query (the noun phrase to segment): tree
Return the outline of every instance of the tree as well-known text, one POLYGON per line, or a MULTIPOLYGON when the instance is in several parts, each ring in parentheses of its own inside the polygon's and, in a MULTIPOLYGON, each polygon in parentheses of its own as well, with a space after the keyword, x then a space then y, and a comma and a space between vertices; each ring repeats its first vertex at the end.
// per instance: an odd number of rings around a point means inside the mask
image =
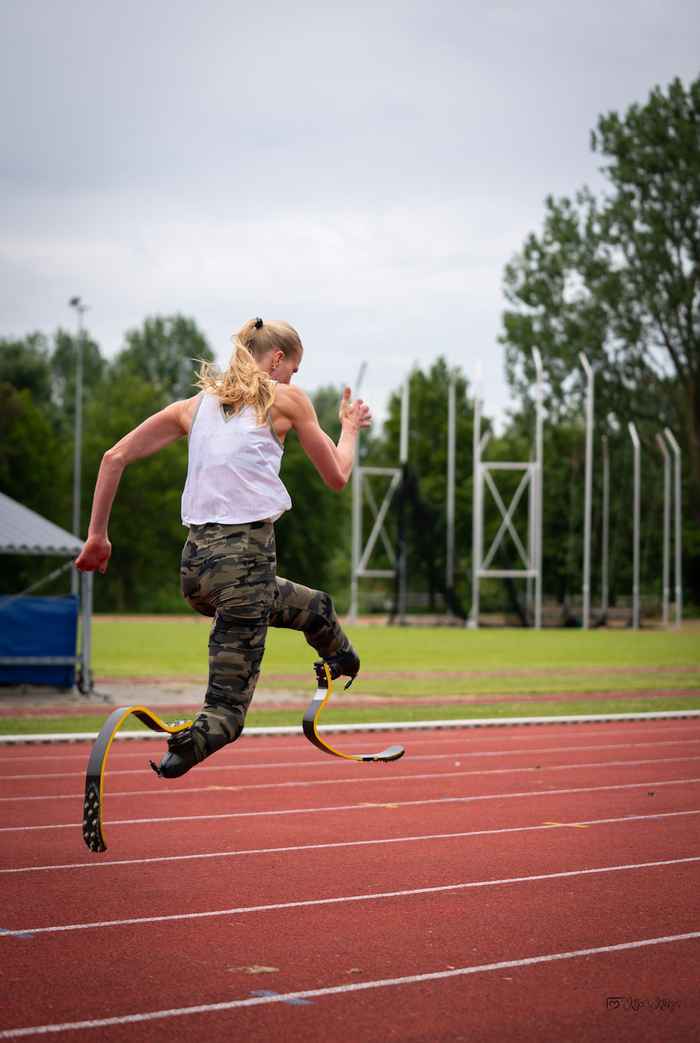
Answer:
MULTIPOLYGON (((108 572, 95 583, 95 604, 98 611, 172 612, 187 609, 179 591, 179 560, 186 533, 181 521, 180 500, 187 469, 187 445, 183 438, 152 456, 135 462, 123 474, 111 514, 110 535, 113 542, 113 555, 108 572)), ((90 496, 103 454, 125 434, 163 406, 161 396, 150 383, 136 375, 120 371, 109 375, 86 404, 84 450, 85 488, 90 496)))
POLYGON ((667 423, 680 435, 689 455, 696 493, 700 485, 700 78, 687 88, 676 78, 666 92, 654 87, 646 104, 630 106, 623 118, 613 112, 600 117, 590 142, 606 161, 602 168, 610 191, 599 200, 585 187, 571 199, 546 199, 544 225, 541 235, 529 235, 522 250, 505 269, 505 295, 510 306, 503 316, 507 379, 524 400, 533 377, 532 347, 541 351, 549 384, 548 406, 553 417, 579 407, 581 382, 572 382, 571 374, 580 369, 578 355, 582 350, 596 367, 597 416, 613 413, 625 421, 632 419, 655 430, 667 423))
POLYGON ((128 331, 125 337, 126 345, 114 361, 114 372, 134 375, 147 382, 160 397, 163 403, 189 397, 196 393, 194 378, 200 360, 213 361, 214 355, 204 337, 193 320, 177 314, 169 317, 154 316, 146 319, 141 328, 128 331))
MULTIPOLYGON (((70 475, 68 457, 61 442, 56 437, 43 402, 36 403, 31 392, 26 386, 20 390, 10 383, 0 383, 0 491, 59 525, 64 525, 69 502, 70 475)), ((3 593, 14 593, 56 568, 57 560, 31 556, 17 557, 13 555, 4 560, 1 572, 0 589, 3 593)), ((39 380, 37 386, 43 389, 43 381, 39 380)))
POLYGON ((30 391, 26 389, 18 390, 8 383, 0 384, 0 489, 7 495, 58 523, 57 508, 66 497, 61 495, 61 484, 65 482, 68 469, 65 464, 63 449, 54 436, 44 409, 36 404, 30 391))
MULTIPOLYGON (((0 382, 7 382, 18 390, 29 390, 34 405, 45 409, 56 433, 72 438, 75 409, 75 395, 77 352, 77 338, 59 328, 51 339, 44 334, 36 332, 18 340, 0 339, 0 382)), ((106 362, 101 355, 99 345, 87 335, 83 337, 83 396, 86 401, 105 373, 106 362)))
MULTIPOLYGON (((72 434, 75 412, 78 341, 76 336, 59 328, 54 335, 54 344, 49 363, 49 369, 51 384, 51 400, 62 428, 72 434)), ((104 377, 107 370, 107 363, 101 354, 99 345, 84 332, 82 348, 82 377, 83 403, 87 402, 104 377)))
POLYGON ((24 390, 30 391, 34 403, 49 402, 51 395, 51 385, 49 359, 49 349, 46 337, 38 332, 21 339, 0 339, 0 383, 12 385, 17 391, 24 390))

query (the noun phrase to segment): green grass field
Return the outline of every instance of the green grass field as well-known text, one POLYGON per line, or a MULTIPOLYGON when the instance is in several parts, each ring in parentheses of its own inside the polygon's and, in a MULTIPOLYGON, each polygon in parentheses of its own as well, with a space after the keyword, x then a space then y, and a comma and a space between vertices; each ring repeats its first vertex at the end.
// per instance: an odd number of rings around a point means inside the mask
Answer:
MULTIPOLYGON (((349 693, 338 687, 323 722, 332 723, 479 717, 535 716, 580 713, 603 713, 700 708, 700 629, 691 623, 681 630, 552 630, 484 629, 360 626, 347 629, 362 658, 362 673, 349 693), (380 698, 386 705, 358 706, 353 696, 380 698), (649 697, 661 691, 664 697, 649 697)), ((93 664, 99 688, 99 678, 185 679, 206 682, 208 624, 195 618, 95 618, 93 664)), ((259 688, 296 693, 301 699, 313 691, 312 661, 315 655, 298 633, 272 629, 269 635, 259 688)), ((93 731, 109 709, 92 704, 84 716, 37 717, 0 717, 0 733, 93 731)), ((249 726, 299 724, 299 710, 257 708, 254 701, 248 720, 249 726)))
MULTIPOLYGON (((603 631, 497 629, 473 631, 462 628, 359 626, 348 628, 348 634, 360 653, 363 668, 362 693, 389 696, 457 694, 464 692, 465 679, 449 677, 452 673, 469 674, 468 692, 607 691, 654 687, 700 687, 700 631, 695 628, 681 630, 603 631), (391 678, 373 676, 393 673, 391 678)), ((111 620, 97 618, 94 625, 94 674, 113 678, 206 677, 208 625, 186 620, 111 620)), ((289 689, 295 682, 305 688, 314 654, 298 632, 270 629, 259 686, 269 689, 289 689)))

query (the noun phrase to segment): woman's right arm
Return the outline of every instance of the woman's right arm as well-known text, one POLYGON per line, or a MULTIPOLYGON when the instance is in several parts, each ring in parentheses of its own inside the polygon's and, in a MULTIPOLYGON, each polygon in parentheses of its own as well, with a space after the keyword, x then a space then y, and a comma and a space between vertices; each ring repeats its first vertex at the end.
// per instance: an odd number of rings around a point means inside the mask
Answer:
POLYGON ((75 562, 76 567, 82 571, 106 571, 111 552, 111 546, 108 536, 108 525, 112 507, 123 471, 133 461, 152 455, 172 442, 189 433, 194 408, 198 396, 176 402, 150 417, 126 435, 103 455, 95 487, 87 541, 75 562))
POLYGON ((327 486, 335 491, 340 491, 345 487, 352 471, 356 443, 360 430, 371 425, 370 408, 361 400, 351 402, 351 390, 345 387, 340 406, 341 433, 337 446, 320 426, 313 406, 308 396, 298 388, 287 385, 278 385, 274 405, 284 413, 297 433, 302 447, 327 486))

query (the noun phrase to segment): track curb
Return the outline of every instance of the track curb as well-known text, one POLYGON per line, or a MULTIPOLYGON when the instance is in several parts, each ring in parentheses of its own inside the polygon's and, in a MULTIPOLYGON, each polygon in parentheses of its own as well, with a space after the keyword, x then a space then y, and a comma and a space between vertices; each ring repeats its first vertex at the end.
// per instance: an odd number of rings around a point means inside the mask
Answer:
MULTIPOLYGON (((695 718, 700 717, 700 710, 681 710, 614 714, 458 719, 414 721, 410 722, 380 722, 365 724, 320 725, 319 731, 329 733, 345 733, 493 727, 575 724, 695 718)), ((99 732, 11 735, 0 735, 0 745, 83 742, 95 740, 99 732)), ((242 737, 289 736, 303 734, 301 726, 246 727, 242 737)), ((152 740, 156 737, 152 731, 119 731, 114 740, 152 740)))

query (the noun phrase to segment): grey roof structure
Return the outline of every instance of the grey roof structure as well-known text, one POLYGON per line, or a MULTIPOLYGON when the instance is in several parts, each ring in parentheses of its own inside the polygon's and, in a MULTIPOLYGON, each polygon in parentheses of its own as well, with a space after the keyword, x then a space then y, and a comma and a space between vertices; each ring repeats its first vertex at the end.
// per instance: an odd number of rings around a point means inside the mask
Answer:
POLYGON ((11 554, 37 554, 70 557, 77 555, 82 550, 83 542, 73 535, 2 493, 0 493, 0 553, 11 554))

